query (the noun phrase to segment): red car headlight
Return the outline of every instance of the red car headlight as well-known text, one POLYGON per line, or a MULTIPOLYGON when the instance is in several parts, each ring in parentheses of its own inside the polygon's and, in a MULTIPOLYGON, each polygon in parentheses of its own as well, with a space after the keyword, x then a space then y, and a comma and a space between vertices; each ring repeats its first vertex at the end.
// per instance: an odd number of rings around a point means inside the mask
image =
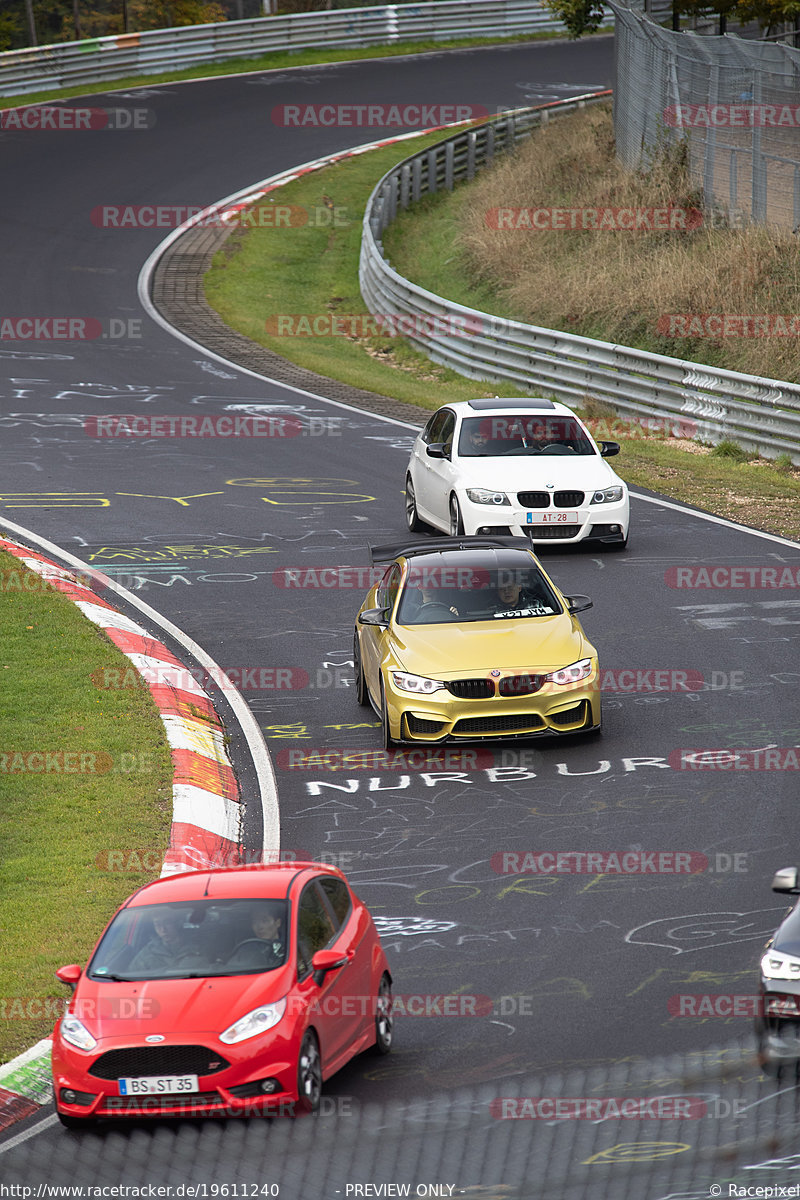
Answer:
POLYGON ((84 1051, 92 1051, 96 1046, 98 1042, 78 1018, 68 1015, 62 1018, 60 1029, 61 1037, 68 1043, 84 1051))
POLYGON ((274 1027, 283 1017, 286 1007, 286 997, 274 1003, 261 1006, 244 1015, 226 1029, 220 1036, 220 1041, 226 1044, 234 1044, 263 1033, 274 1027))

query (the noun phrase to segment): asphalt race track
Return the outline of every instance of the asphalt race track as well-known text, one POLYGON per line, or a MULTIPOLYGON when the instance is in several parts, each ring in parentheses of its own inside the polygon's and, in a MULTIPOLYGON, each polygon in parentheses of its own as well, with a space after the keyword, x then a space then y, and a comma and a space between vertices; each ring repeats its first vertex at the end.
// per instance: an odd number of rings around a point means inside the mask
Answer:
MULTIPOLYGON (((289 103, 464 103, 496 108, 559 98, 612 85, 612 40, 605 38, 255 75, 92 96, 90 105, 149 110, 148 129, 0 132, 5 185, 0 194, 4 317, 93 319, 104 333, 93 340, 0 340, 0 517, 45 537, 122 582, 200 643, 235 678, 265 733, 277 772, 284 849, 337 862, 379 920, 398 997, 424 997, 427 1015, 401 1017, 389 1059, 358 1058, 326 1084, 323 1115, 303 1121, 190 1121, 67 1133, 45 1109, 0 1138, 0 1179, 11 1185, 121 1185, 202 1185, 195 1195, 279 1195, 286 1200, 388 1195, 512 1197, 696 1197, 729 1194, 728 1183, 788 1185, 797 1177, 795 1087, 759 1075, 748 1017, 676 1015, 695 1010, 681 995, 753 996, 759 950, 786 908, 768 889, 773 870, 800 861, 796 835, 797 775, 786 769, 748 770, 744 749, 797 747, 800 599, 792 589, 680 587, 680 568, 799 566, 800 547, 712 520, 653 496, 635 499, 627 553, 549 552, 542 559, 564 592, 593 597, 583 622, 609 675, 601 738, 480 746, 462 771, 434 761, 413 770, 352 769, 346 752, 380 748, 377 720, 356 704, 352 686, 352 619, 367 585, 367 544, 405 538, 402 484, 413 428, 237 371, 173 337, 144 314, 135 291, 141 265, 168 230, 98 229, 90 218, 97 206, 127 204, 207 205, 282 169, 397 130, 280 128, 269 121, 273 105, 289 103), (277 414, 297 417, 297 437, 130 439, 93 437, 91 418, 107 415, 277 414), (503 1096, 601 1099, 679 1097, 689 1102, 639 1119, 503 1119, 503 1096), (522 852, 642 852, 640 873, 508 874, 493 856, 522 852), (731 750, 717 769, 692 769, 681 751, 731 750), (269 669, 292 669, 292 689, 269 687, 269 669), (437 1016, 437 997, 463 996, 456 1015, 437 1016), (693 873, 674 869, 674 854, 692 855, 693 873)), ((247 841, 259 845, 258 815, 248 811, 247 841)))

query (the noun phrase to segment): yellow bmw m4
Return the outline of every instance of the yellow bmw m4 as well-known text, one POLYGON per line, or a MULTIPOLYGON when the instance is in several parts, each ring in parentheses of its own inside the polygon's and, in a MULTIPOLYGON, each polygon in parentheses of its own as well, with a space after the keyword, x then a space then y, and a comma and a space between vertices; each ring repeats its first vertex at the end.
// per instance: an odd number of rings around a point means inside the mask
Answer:
POLYGON ((384 745, 514 738, 596 731, 602 725, 597 655, 575 614, 592 606, 588 596, 564 596, 543 569, 532 550, 509 537, 432 538, 418 544, 371 547, 373 562, 388 562, 383 577, 368 593, 355 621, 354 652, 357 702, 372 706, 381 719, 384 745))

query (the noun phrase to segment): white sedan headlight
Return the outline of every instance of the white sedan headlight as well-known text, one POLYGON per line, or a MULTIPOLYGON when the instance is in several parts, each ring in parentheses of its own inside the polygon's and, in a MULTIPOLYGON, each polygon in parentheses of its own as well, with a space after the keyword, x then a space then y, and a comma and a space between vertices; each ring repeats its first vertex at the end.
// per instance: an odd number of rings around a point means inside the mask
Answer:
POLYGON ((763 956, 760 964, 762 973, 767 979, 790 980, 800 980, 800 958, 768 950, 763 956))
POLYGON ((275 1003, 261 1006, 246 1014, 226 1029, 220 1036, 220 1041, 227 1044, 234 1044, 263 1033, 274 1027, 283 1017, 286 1007, 286 997, 275 1003))
POLYGON ((510 501, 505 493, 481 488, 466 488, 466 495, 470 501, 477 504, 494 505, 510 505, 510 501))
POLYGON ((443 682, 416 675, 398 671, 392 671, 392 679, 396 687, 402 690, 419 694, 428 694, 446 688, 443 682))
POLYGON ((590 502, 592 504, 618 502, 623 499, 624 491, 623 486, 613 486, 608 488, 595 491, 592 495, 590 502))
POLYGON ((67 1015, 62 1020, 60 1029, 62 1038, 70 1044, 82 1050, 87 1051, 93 1050, 98 1042, 78 1018, 67 1015))
POLYGON ((564 685, 574 683, 586 678, 591 674, 592 668, 592 663, 591 659, 585 659, 558 670, 550 673, 545 676, 545 681, 555 683, 559 685, 564 685))

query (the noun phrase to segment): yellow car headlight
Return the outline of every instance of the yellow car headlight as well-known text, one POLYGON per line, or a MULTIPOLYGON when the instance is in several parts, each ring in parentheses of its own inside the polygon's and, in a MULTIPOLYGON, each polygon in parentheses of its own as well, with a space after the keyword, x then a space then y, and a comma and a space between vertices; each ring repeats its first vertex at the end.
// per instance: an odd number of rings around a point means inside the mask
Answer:
POLYGON ((427 695, 446 688, 443 682, 400 671, 392 671, 391 676, 396 687, 407 692, 427 695))
POLYGON ((564 685, 574 683, 588 677, 592 671, 592 660, 587 658, 574 663, 566 667, 545 675, 545 680, 560 685, 564 685))

